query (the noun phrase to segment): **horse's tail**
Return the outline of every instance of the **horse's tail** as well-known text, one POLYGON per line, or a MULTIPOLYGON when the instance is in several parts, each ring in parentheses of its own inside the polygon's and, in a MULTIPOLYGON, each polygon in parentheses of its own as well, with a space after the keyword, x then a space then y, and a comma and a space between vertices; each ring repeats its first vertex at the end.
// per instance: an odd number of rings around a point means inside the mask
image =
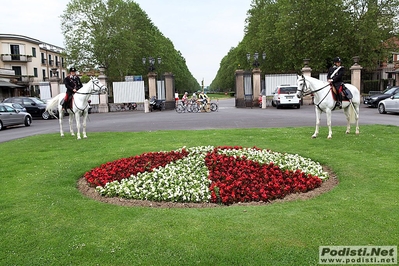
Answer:
POLYGON ((356 118, 355 107, 353 103, 353 102, 350 101, 350 105, 352 106, 349 106, 349 121, 352 125, 353 124, 356 122, 356 118))
POLYGON ((66 94, 62 93, 54 97, 46 102, 46 110, 51 116, 56 117, 55 113, 54 112, 60 105, 60 101, 64 96, 66 94))

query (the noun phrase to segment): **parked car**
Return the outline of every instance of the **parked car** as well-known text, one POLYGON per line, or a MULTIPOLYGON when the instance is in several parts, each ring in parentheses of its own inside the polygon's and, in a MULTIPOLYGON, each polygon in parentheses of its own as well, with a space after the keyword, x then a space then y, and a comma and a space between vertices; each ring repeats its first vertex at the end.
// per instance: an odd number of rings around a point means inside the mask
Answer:
POLYGON ((46 107, 46 103, 40 99, 35 97, 10 97, 12 98, 7 98, 2 102, 7 103, 18 103, 24 107, 26 108, 27 112, 31 114, 32 117, 41 117, 44 119, 49 119, 50 115, 45 111, 46 107))
POLYGON ((22 104, 16 103, 2 103, 4 104, 12 107, 16 110, 17 110, 21 112, 27 112, 26 108, 21 105, 22 104))
POLYGON ((301 105, 301 99, 297 97, 297 86, 295 85, 281 85, 275 89, 274 94, 273 92, 272 106, 277 108, 278 109, 284 106, 291 107, 295 107, 299 109, 301 105))
POLYGON ((388 112, 392 112, 399 113, 399 93, 396 93, 396 94, 386 99, 379 102, 378 106, 378 110, 380 114, 385 114, 388 112))
POLYGON ((25 112, 19 111, 8 105, 1 103, 0 104, 0 130, 1 130, 5 127, 14 125, 23 124, 26 126, 30 126, 32 122, 32 117, 29 113, 25 112))
POLYGON ((375 108, 379 106, 379 102, 385 99, 389 98, 393 95, 397 93, 399 93, 399 86, 395 86, 385 90, 381 93, 370 95, 364 98, 364 104, 368 105, 370 107, 375 107, 375 108))

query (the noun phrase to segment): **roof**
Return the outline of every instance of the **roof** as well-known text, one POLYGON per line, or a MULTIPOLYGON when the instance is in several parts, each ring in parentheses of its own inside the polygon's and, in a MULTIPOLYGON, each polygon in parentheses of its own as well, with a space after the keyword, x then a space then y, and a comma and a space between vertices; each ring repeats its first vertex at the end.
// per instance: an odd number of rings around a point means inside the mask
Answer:
POLYGON ((0 80, 0 87, 4 87, 15 88, 23 88, 23 86, 18 85, 5 81, 0 80))

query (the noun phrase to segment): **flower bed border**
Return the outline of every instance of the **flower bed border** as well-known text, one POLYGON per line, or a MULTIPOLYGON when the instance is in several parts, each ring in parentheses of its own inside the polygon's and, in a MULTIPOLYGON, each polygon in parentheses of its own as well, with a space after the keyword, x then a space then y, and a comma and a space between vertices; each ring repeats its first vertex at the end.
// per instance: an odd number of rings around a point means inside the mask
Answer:
POLYGON ((134 200, 115 197, 111 198, 102 196, 96 191, 95 187, 91 186, 83 176, 77 182, 77 188, 83 195, 94 200, 101 202, 120 206, 133 207, 165 208, 211 208, 220 207, 243 206, 259 206, 273 204, 283 202, 287 202, 299 200, 308 200, 330 191, 337 186, 339 182, 334 173, 328 167, 323 167, 324 171, 329 172, 329 179, 322 182, 321 186, 305 193, 294 193, 288 195, 282 199, 277 199, 267 202, 258 202, 236 203, 229 205, 225 205, 213 203, 190 203, 168 202, 158 202, 139 200, 134 200))

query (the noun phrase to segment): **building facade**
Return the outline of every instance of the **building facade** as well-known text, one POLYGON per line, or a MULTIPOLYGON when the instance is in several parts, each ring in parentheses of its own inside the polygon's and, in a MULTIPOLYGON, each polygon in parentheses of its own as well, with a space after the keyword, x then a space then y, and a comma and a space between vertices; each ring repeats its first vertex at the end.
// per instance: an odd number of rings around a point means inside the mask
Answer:
POLYGON ((16 96, 35 96, 39 97, 40 93, 40 84, 47 83, 51 77, 58 77, 62 79, 67 75, 67 67, 63 53, 64 49, 27 36, 10 34, 0 34, 0 103, 4 98, 16 96))

